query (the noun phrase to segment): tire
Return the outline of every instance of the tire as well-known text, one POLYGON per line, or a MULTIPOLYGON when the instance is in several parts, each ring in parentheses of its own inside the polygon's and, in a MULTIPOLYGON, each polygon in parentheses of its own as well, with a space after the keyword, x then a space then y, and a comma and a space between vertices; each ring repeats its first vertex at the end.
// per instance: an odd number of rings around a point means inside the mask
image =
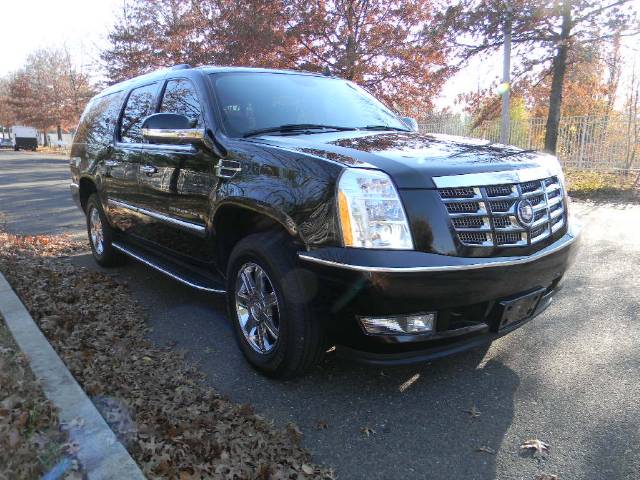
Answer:
POLYGON ((295 251, 286 235, 271 232, 250 235, 239 242, 234 248, 229 259, 227 271, 227 307, 239 347, 251 365, 267 376, 282 379, 289 379, 301 375, 318 362, 324 353, 324 334, 318 313, 310 304, 316 289, 315 278, 310 273, 299 268, 295 251), (262 292, 252 295, 248 294, 247 279, 252 280, 258 292, 260 271, 265 274, 262 292), (263 339, 261 352, 260 335, 263 339), (272 329, 278 334, 275 338, 272 329), (266 311, 268 316, 260 315, 266 311), (256 325, 254 331, 250 325, 256 325), (274 298, 277 303, 273 305, 274 298))
POLYGON ((112 267, 121 264, 124 256, 112 246, 113 236, 113 230, 109 224, 103 210, 97 194, 93 193, 89 198, 86 205, 86 217, 88 237, 94 259, 100 265, 104 267, 112 267))

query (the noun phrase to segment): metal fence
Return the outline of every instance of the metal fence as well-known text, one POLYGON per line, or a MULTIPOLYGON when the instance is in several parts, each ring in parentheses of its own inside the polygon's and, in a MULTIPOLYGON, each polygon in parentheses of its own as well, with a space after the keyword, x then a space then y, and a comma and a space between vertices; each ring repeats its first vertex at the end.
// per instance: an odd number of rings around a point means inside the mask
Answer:
MULTIPOLYGON (((565 167, 586 170, 608 171, 615 170, 631 171, 640 169, 640 120, 618 117, 614 118, 587 116, 563 117, 560 122, 557 149, 557 156, 565 167)), ((500 135, 500 121, 485 121, 474 127, 470 121, 466 121, 457 116, 439 116, 437 117, 425 117, 418 120, 420 131, 427 133, 438 133, 479 138, 498 142, 500 135)), ((526 149, 543 149, 546 123, 545 118, 534 118, 526 120, 511 120, 509 144, 526 149)))

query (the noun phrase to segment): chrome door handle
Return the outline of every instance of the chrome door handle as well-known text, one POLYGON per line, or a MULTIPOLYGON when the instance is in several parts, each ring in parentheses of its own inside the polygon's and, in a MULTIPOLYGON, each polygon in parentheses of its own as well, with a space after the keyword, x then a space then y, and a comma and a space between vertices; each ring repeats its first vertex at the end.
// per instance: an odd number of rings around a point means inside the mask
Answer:
POLYGON ((153 166, 149 165, 145 165, 141 167, 141 171, 146 174, 149 175, 157 173, 157 168, 153 166))
POLYGON ((237 173, 241 171, 241 167, 239 162, 230 160, 225 160, 221 159, 215 166, 215 173, 218 177, 228 179, 234 177, 237 173))
POLYGON ((118 165, 119 163, 118 161, 112 160, 105 160, 104 163, 105 166, 108 167, 114 167, 118 165))

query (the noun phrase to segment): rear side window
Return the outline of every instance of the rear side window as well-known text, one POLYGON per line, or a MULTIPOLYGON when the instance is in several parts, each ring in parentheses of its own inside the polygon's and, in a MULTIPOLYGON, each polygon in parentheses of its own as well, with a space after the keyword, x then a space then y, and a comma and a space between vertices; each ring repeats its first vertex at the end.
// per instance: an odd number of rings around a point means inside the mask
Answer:
POLYGON ((109 145, 113 140, 114 130, 120 109, 123 95, 122 92, 116 92, 92 100, 83 114, 74 138, 74 143, 86 143, 92 145, 109 145))
POLYGON ((143 120, 154 111, 154 101, 156 97, 157 83, 133 89, 129 97, 122 116, 120 135, 120 141, 127 143, 143 143, 141 128, 143 120))
POLYGON ((200 128, 203 124, 201 107, 194 86, 190 81, 183 79, 169 80, 166 86, 161 105, 160 112, 167 113, 174 113, 184 115, 190 120, 191 128, 200 128))

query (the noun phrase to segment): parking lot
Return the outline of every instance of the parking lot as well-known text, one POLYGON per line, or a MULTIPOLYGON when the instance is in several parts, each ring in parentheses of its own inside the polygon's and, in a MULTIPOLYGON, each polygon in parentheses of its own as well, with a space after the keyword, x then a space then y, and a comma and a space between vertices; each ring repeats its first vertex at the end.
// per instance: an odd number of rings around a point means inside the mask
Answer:
MULTIPOLYGON (((188 359, 198 363, 214 388, 238 402, 252 404, 258 413, 282 425, 294 421, 303 432, 303 444, 312 452, 315 461, 335 467, 340 478, 477 479, 533 479, 538 473, 557 474, 559 479, 587 479, 637 478, 640 467, 640 373, 640 205, 573 203, 572 216, 583 225, 582 245, 576 263, 565 278, 564 287, 548 310, 537 319, 485 349, 421 365, 380 369, 358 365, 329 354, 322 365, 300 380, 283 383, 263 378, 247 365, 235 344, 221 298, 191 290, 132 261, 110 273, 126 279, 139 301, 148 309, 153 341, 185 350, 188 359), (533 437, 550 444, 550 453, 539 459, 522 453, 519 445, 533 437)), ((0 211, 7 230, 17 233, 70 233, 81 238, 84 234, 84 219, 72 202, 68 189, 68 160, 64 157, 22 152, 0 151, 0 211)), ((69 260, 92 269, 98 268, 87 254, 69 260)))

